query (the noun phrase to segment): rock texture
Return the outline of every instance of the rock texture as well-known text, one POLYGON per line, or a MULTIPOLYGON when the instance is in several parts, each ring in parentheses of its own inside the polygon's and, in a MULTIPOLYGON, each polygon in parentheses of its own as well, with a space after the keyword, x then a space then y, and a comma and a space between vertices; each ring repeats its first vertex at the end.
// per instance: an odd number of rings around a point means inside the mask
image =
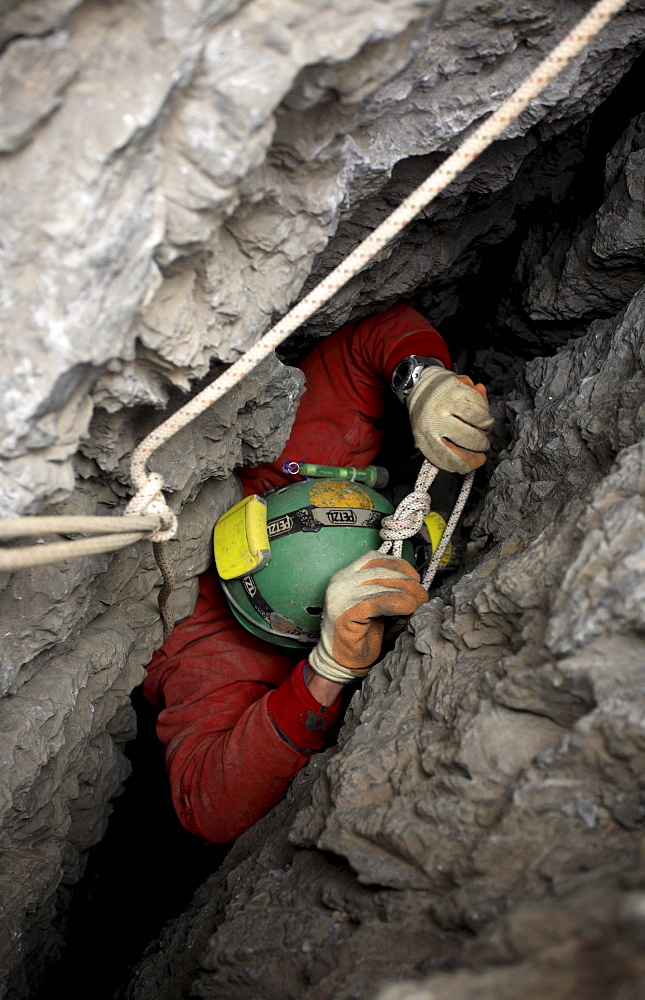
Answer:
MULTIPOLYGON (((314 761, 284 804, 239 842, 227 864, 144 963, 128 995, 138 999, 155 996, 339 998, 371 997, 384 980, 409 976, 408 983, 379 990, 379 1000, 512 996, 521 987, 528 997, 641 996, 645 875, 642 856, 645 680, 643 634, 645 437, 645 289, 640 289, 614 319, 598 319, 554 356, 533 359, 505 404, 513 439, 496 464, 482 508, 474 514, 467 572, 413 617, 412 630, 371 674, 352 702, 337 749, 314 761), (202 954, 199 966, 182 958, 187 940, 202 954)), ((609 262, 596 285, 600 316, 612 313, 617 293, 609 262)), ((544 261, 521 262, 518 290, 543 288, 544 261)), ((608 217, 616 196, 608 183, 605 201, 584 227, 608 217)), ((630 122, 618 147, 631 151, 643 118, 630 122)), ((592 309, 582 297, 572 319, 581 324, 592 309)), ((577 278, 581 284, 600 264, 585 260, 577 278)), ((607 159, 607 176, 614 177, 615 145, 607 159)), ((578 246, 578 234, 569 231, 569 247, 578 246)), ((626 251, 634 236, 625 227, 626 251)))
MULTIPOLYGON (((410 296, 440 323, 462 363, 486 377, 496 398, 498 465, 478 510, 472 510, 466 573, 432 601, 352 703, 338 751, 316 759, 285 803, 236 846, 229 862, 139 972, 132 996, 364 996, 390 977, 422 974, 450 962, 476 968, 518 960, 547 978, 552 938, 541 933, 512 952, 494 951, 512 919, 577 928, 600 883, 613 900, 598 936, 629 924, 628 941, 638 940, 638 887, 618 884, 636 865, 636 836, 642 816, 636 754, 642 745, 642 442, 643 122, 639 57, 645 44, 645 6, 633 0, 504 137, 318 315, 284 357, 348 319, 410 296)), ((147 432, 260 336, 273 320, 374 226, 488 112, 497 105, 582 11, 581 3, 415 0, 162 0, 157 4, 66 0, 8 0, 0 5, 0 145, 3 347, 0 401, 1 513, 119 513, 130 495, 128 456, 147 432)), ((79 879, 88 849, 101 837, 128 767, 120 750, 134 730, 129 696, 161 634, 154 600, 160 577, 147 542, 121 552, 4 576, 0 581, 0 837, 4 855, 0 878, 0 994, 22 999, 34 988, 54 946, 49 935, 59 886, 79 879)), ((176 615, 188 614, 208 558, 211 523, 238 495, 232 469, 275 457, 286 438, 302 387, 300 373, 273 357, 153 458, 181 520, 173 555, 180 584, 174 598, 176 615)), ((605 966, 613 969, 621 955, 609 942, 605 966)), ((597 939, 579 929, 583 952, 597 939)))
MULTIPOLYGON (((128 696, 143 677, 143 668, 162 639, 156 598, 161 579, 149 543, 142 542, 122 552, 11 574, 0 596, 4 636, 0 676, 4 696, 0 702, 0 808, 4 853, 0 884, 3 913, 0 947, 4 969, 15 968, 11 986, 19 994, 35 983, 47 956, 43 930, 55 915, 57 885, 75 882, 82 874, 87 850, 102 837, 109 817, 109 800, 119 792, 129 769, 120 749, 134 734, 134 716, 128 696)), ((238 481, 229 476, 233 466, 281 451, 301 389, 302 375, 272 359, 231 393, 216 414, 209 412, 179 435, 166 453, 168 481, 179 513, 179 538, 168 545, 178 584, 170 602, 177 617, 184 617, 194 606, 198 575, 211 561, 210 543, 213 521, 240 496, 238 481), (194 500, 191 495, 205 479, 206 483, 194 500)), ((107 447, 107 431, 94 437, 96 460, 82 459, 80 484, 71 499, 57 508, 61 513, 108 513, 119 503, 125 490, 119 480, 120 452, 107 447), (109 467, 110 479, 101 475, 101 465, 109 467)))
POLYGON ((337 748, 314 760, 285 803, 239 841, 227 864, 142 966, 128 997, 198 996, 215 1000, 238 997, 415 1000, 528 996, 642 998, 645 920, 644 793, 645 650, 643 640, 645 433, 645 288, 617 319, 594 321, 588 334, 551 357, 528 364, 524 386, 506 404, 514 415, 514 440, 494 472, 470 549, 485 546, 470 571, 414 615, 410 631, 368 677, 352 701, 337 748), (199 967, 186 961, 182 935, 202 951, 199 967), (379 984, 404 977, 409 982, 376 990, 379 984))

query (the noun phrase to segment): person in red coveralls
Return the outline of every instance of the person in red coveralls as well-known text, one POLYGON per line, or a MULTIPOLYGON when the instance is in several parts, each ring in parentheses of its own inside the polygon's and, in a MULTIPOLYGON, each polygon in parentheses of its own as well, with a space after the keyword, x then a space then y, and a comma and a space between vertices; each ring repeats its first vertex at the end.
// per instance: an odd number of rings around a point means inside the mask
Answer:
MULTIPOLYGON (((327 733, 339 715, 344 685, 364 675, 379 656, 384 616, 410 614, 428 597, 415 570, 403 560, 370 552, 333 577, 327 589, 319 642, 305 660, 250 633, 234 618, 212 569, 201 576, 199 596, 193 614, 181 622, 152 658, 143 687, 145 697, 160 710, 156 729, 164 746, 174 807, 184 827, 209 842, 226 843, 236 838, 285 795, 291 781, 313 754, 324 747, 327 733)), ((239 472, 245 495, 257 494, 294 481, 282 468, 285 459, 304 456, 309 463, 364 468, 374 461, 383 439, 376 422, 382 416, 387 392, 394 390, 407 405, 416 446, 434 465, 452 472, 467 472, 483 464, 492 422, 484 387, 451 372, 452 364, 446 344, 430 323, 412 307, 403 304, 347 325, 319 342, 301 365, 307 384, 287 446, 277 461, 239 472)))

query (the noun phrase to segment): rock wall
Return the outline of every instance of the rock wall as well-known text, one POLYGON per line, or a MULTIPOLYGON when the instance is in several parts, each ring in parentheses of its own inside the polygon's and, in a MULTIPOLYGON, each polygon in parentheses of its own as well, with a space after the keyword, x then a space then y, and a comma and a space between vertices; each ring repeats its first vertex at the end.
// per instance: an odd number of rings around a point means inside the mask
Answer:
POLYGON ((225 865, 145 960, 127 995, 131 998, 197 996, 217 1000, 247 997, 412 1000, 521 997, 642 997, 645 920, 644 674, 645 482, 645 293, 642 288, 617 318, 592 322, 589 332, 554 355, 527 364, 525 381, 507 402, 515 434, 491 478, 490 491, 473 527, 472 568, 413 615, 409 630, 354 694, 337 747, 312 761, 284 803, 240 840, 225 865), (186 959, 188 941, 201 959, 186 959), (377 989, 394 978, 408 982, 377 989))
MULTIPOLYGON (((635 866, 635 838, 641 818, 636 763, 642 630, 642 441, 643 123, 637 60, 645 43, 645 6, 633 1, 492 149, 311 323, 303 338, 323 335, 346 319, 413 295, 494 388, 501 456, 482 509, 471 513, 467 574, 435 598, 355 698, 337 752, 315 759, 286 802, 235 847, 225 877, 219 875, 136 978, 132 995, 180 996, 199 973, 175 948, 189 934, 203 942, 200 996, 361 996, 391 975, 428 972, 434 965, 502 962, 493 946, 514 906, 540 927, 551 901, 576 926, 593 875, 612 883, 612 920, 633 924, 640 911, 613 882, 635 866), (526 358, 535 358, 508 399, 526 358)), ((8 0, 0 12, 0 173, 2 180, 3 339, 0 494, 3 513, 118 513, 130 494, 128 457, 147 431, 259 337, 278 315, 378 222, 473 124, 500 102, 586 7, 576 2, 527 4, 282 0, 163 0, 155 5, 88 0, 8 0)), ((26 996, 47 964, 57 888, 80 878, 88 849, 100 838, 128 767, 120 750, 134 730, 129 695, 162 634, 154 602, 160 579, 147 542, 123 551, 2 577, 0 611, 4 639, 0 664, 0 829, 2 833, 0 995, 26 996)), ((303 384, 298 371, 273 357, 154 458, 181 522, 173 556, 181 585, 174 598, 176 615, 190 611, 197 575, 208 564, 211 522, 238 494, 232 468, 273 458, 283 447, 303 384)), ((520 962, 550 946, 544 937, 512 953, 520 962)))

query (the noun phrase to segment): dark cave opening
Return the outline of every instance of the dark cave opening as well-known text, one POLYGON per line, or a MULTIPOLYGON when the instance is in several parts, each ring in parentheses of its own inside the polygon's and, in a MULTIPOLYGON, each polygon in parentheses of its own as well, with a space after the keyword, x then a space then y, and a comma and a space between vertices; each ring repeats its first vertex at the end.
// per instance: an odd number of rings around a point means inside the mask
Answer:
MULTIPOLYGON (((483 203, 512 201, 513 230, 501 240, 485 237, 466 250, 474 265, 454 277, 450 273, 410 297, 411 304, 432 320, 435 310, 445 314, 438 325, 453 354, 456 369, 486 384, 492 401, 505 401, 522 378, 526 362, 536 357, 553 355, 570 340, 586 333, 591 321, 615 314, 622 305, 626 305, 632 293, 626 294, 622 303, 602 304, 579 320, 534 320, 527 312, 523 296, 525 275, 520 262, 521 252, 535 229, 541 232, 546 246, 561 233, 575 234, 603 203, 605 192, 605 163, 609 152, 644 106, 642 96, 645 85, 645 55, 640 56, 608 97, 589 118, 541 141, 522 165, 516 177, 500 194, 483 198, 483 203)), ((510 424, 502 407, 498 407, 485 474, 479 477, 464 517, 481 501, 500 452, 511 442, 510 424)), ((481 211, 481 198, 472 195, 472 211, 481 211)), ((424 222, 412 224, 422 232, 424 222)))
MULTIPOLYGON (((604 173, 607 154, 627 128, 631 120, 642 111, 645 86, 645 55, 640 56, 607 98, 588 119, 557 134, 541 138, 535 150, 526 159, 515 179, 494 200, 513 200, 513 231, 500 242, 486 238, 468 249, 477 263, 462 276, 452 277, 450 272, 428 288, 419 289, 409 300, 431 319, 437 303, 446 314, 439 326, 456 359, 460 371, 471 370, 478 378, 495 380, 499 372, 492 357, 483 353, 493 351, 522 363, 534 357, 553 354, 571 338, 585 333, 591 320, 613 314, 601 311, 586 316, 582 322, 536 322, 527 317, 522 299, 522 275, 517 266, 522 247, 533 228, 539 225, 551 240, 559 231, 573 233, 602 205, 604 194, 604 173), (457 303, 456 309, 445 309, 444 299, 457 303)), ((472 198, 472 211, 481 209, 476 194, 472 198)))
MULTIPOLYGON (((188 903, 194 891, 221 863, 227 848, 205 847, 180 827, 170 801, 162 753, 154 733, 154 714, 137 690, 132 697, 138 720, 138 736, 125 750, 134 770, 122 796, 116 800, 105 838, 90 854, 85 877, 67 893, 72 905, 58 931, 65 944, 60 961, 33 998, 42 1000, 62 991, 70 1000, 87 995, 89 981, 96 1000, 107 1000, 127 982, 128 969, 139 960, 148 942, 188 903)), ((450 275, 430 289, 419 289, 409 300, 432 319, 433 301, 442 296, 455 298, 460 305, 439 324, 456 358, 459 369, 489 382, 496 393, 511 387, 526 359, 552 352, 589 325, 552 324, 526 335, 531 321, 522 313, 521 284, 515 268, 527 234, 538 223, 546 232, 560 228, 574 229, 602 202, 604 161, 608 150, 642 106, 645 57, 640 58, 592 119, 544 142, 502 196, 513 197, 513 188, 527 190, 534 161, 566 147, 578 149, 578 166, 569 176, 567 193, 561 200, 545 195, 517 198, 513 234, 498 243, 485 243, 472 249, 478 263, 463 276, 451 280, 450 275), (511 371, 503 364, 506 356, 517 364, 511 371)), ((411 439, 383 455, 381 461, 388 466, 399 462, 399 481, 410 468, 411 439)), ((280 353, 292 363, 304 351, 301 340, 280 353)), ((563 184, 556 170, 552 176, 554 185, 563 184)), ((501 434, 496 448, 503 447, 508 438, 501 434)), ((387 420, 400 420, 400 416, 388 413, 387 420)))
POLYGON ((162 749, 155 735, 156 713, 144 699, 139 688, 134 691, 131 699, 137 715, 137 737, 124 749, 133 769, 122 794, 115 800, 105 837, 90 853, 84 878, 67 892, 58 935, 62 942, 59 960, 33 995, 35 1000, 46 1000, 60 994, 71 1000, 83 1000, 90 994, 97 1000, 108 1000, 127 984, 129 969, 140 960, 145 948, 188 903, 196 889, 219 867, 228 850, 227 846, 206 845, 181 827, 171 802, 162 749))

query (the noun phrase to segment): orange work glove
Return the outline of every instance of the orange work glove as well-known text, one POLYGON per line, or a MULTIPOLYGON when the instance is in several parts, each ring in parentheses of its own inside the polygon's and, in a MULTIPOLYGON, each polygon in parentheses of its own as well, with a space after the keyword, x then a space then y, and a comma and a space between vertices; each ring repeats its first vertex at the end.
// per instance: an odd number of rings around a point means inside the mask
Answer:
POLYGON ((327 588, 321 626, 321 639, 309 655, 309 663, 316 674, 336 683, 349 683, 365 675, 380 653, 384 624, 382 616, 409 615, 428 599, 428 594, 419 582, 419 574, 405 560, 373 551, 365 554, 333 576, 327 588))
POLYGON ((486 457, 484 453, 489 447, 488 433, 494 422, 489 410, 486 389, 482 384, 475 385, 468 376, 461 376, 433 366, 422 371, 416 384, 406 400, 415 443, 426 458, 441 469, 464 474, 483 465, 486 457))

